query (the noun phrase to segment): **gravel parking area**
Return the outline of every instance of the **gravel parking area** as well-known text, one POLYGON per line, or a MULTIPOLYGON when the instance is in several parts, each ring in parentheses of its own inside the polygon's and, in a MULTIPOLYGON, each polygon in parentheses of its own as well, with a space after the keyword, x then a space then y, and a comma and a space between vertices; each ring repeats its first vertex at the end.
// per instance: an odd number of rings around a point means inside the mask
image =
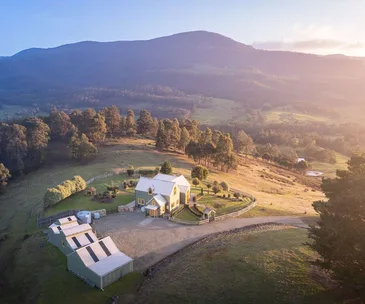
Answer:
POLYGON ((191 243, 213 233, 225 231, 250 225, 270 222, 274 222, 302 227, 307 227, 299 217, 289 217, 285 216, 277 217, 266 217, 248 218, 232 219, 208 224, 200 226, 189 226, 177 224, 161 218, 147 218, 140 212, 135 211, 110 215, 98 220, 93 225, 99 237, 111 236, 114 241, 121 251, 135 259, 134 268, 137 271, 143 271, 158 262, 162 259, 191 243))

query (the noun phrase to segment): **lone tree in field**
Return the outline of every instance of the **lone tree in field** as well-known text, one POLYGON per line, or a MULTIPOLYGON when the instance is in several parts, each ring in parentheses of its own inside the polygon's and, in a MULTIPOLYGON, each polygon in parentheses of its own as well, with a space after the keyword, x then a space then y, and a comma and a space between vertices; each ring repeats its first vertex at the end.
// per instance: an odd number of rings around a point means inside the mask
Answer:
POLYGON ((209 172, 207 168, 199 165, 200 166, 194 166, 196 167, 192 168, 191 175, 192 178, 196 178, 200 180, 205 180, 207 177, 209 172))
POLYGON ((221 191, 221 187, 218 183, 217 185, 213 185, 212 190, 215 195, 221 191))
POLYGON ((208 190, 208 194, 209 194, 209 190, 212 188, 212 184, 208 183, 207 186, 208 190))
POLYGON ((322 183, 322 189, 329 201, 318 201, 313 203, 313 207, 320 214, 320 219, 317 226, 311 226, 309 236, 313 241, 310 245, 313 249, 319 253, 320 257, 316 262, 325 269, 330 270, 336 280, 360 293, 361 295, 365 295, 365 240, 364 236, 365 228, 365 154, 352 156, 348 164, 348 171, 337 171, 337 177, 333 179, 325 179, 322 183))
POLYGON ((172 172, 172 164, 171 166, 170 162, 166 161, 162 164, 160 171, 160 173, 167 174, 171 174, 172 172))

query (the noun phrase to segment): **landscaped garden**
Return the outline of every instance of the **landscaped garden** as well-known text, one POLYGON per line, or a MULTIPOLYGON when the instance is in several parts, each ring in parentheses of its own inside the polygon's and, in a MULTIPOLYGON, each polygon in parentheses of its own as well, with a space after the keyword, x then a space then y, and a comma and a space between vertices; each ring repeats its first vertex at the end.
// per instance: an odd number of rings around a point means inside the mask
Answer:
POLYGON ((45 216, 51 215, 68 210, 93 210, 104 209, 108 212, 117 210, 117 206, 128 204, 134 200, 134 188, 136 180, 129 177, 125 174, 120 174, 95 181, 87 186, 86 190, 74 194, 53 206, 45 210, 45 216), (128 186, 125 190, 124 183, 125 181, 128 186), (132 180, 132 186, 130 185, 132 180))
POLYGON ((246 207, 252 203, 252 199, 248 197, 240 198, 235 198, 232 193, 228 198, 228 194, 219 195, 209 194, 204 194, 198 203, 215 210, 217 216, 226 214, 238 211, 246 207))

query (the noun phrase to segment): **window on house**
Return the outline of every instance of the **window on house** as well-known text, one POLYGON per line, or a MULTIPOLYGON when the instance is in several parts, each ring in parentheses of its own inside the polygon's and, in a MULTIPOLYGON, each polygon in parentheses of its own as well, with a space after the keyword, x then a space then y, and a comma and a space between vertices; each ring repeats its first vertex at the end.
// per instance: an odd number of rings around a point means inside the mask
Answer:
POLYGON ((177 192, 177 188, 175 187, 174 187, 174 194, 175 196, 177 192))

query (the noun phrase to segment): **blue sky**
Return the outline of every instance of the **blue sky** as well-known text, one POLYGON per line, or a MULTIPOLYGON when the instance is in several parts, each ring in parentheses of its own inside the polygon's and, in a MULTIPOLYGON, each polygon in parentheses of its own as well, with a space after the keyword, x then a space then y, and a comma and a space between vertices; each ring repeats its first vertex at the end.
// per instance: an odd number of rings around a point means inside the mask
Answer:
POLYGON ((246 44, 251 44, 258 48, 288 50, 317 53, 321 54, 338 53, 360 56, 365 56, 365 0, 185 0, 28 0, 0 0, 0 56, 11 55, 21 50, 33 47, 54 47, 63 44, 87 40, 104 41, 149 39, 181 32, 196 30, 206 30, 223 34, 246 44))

